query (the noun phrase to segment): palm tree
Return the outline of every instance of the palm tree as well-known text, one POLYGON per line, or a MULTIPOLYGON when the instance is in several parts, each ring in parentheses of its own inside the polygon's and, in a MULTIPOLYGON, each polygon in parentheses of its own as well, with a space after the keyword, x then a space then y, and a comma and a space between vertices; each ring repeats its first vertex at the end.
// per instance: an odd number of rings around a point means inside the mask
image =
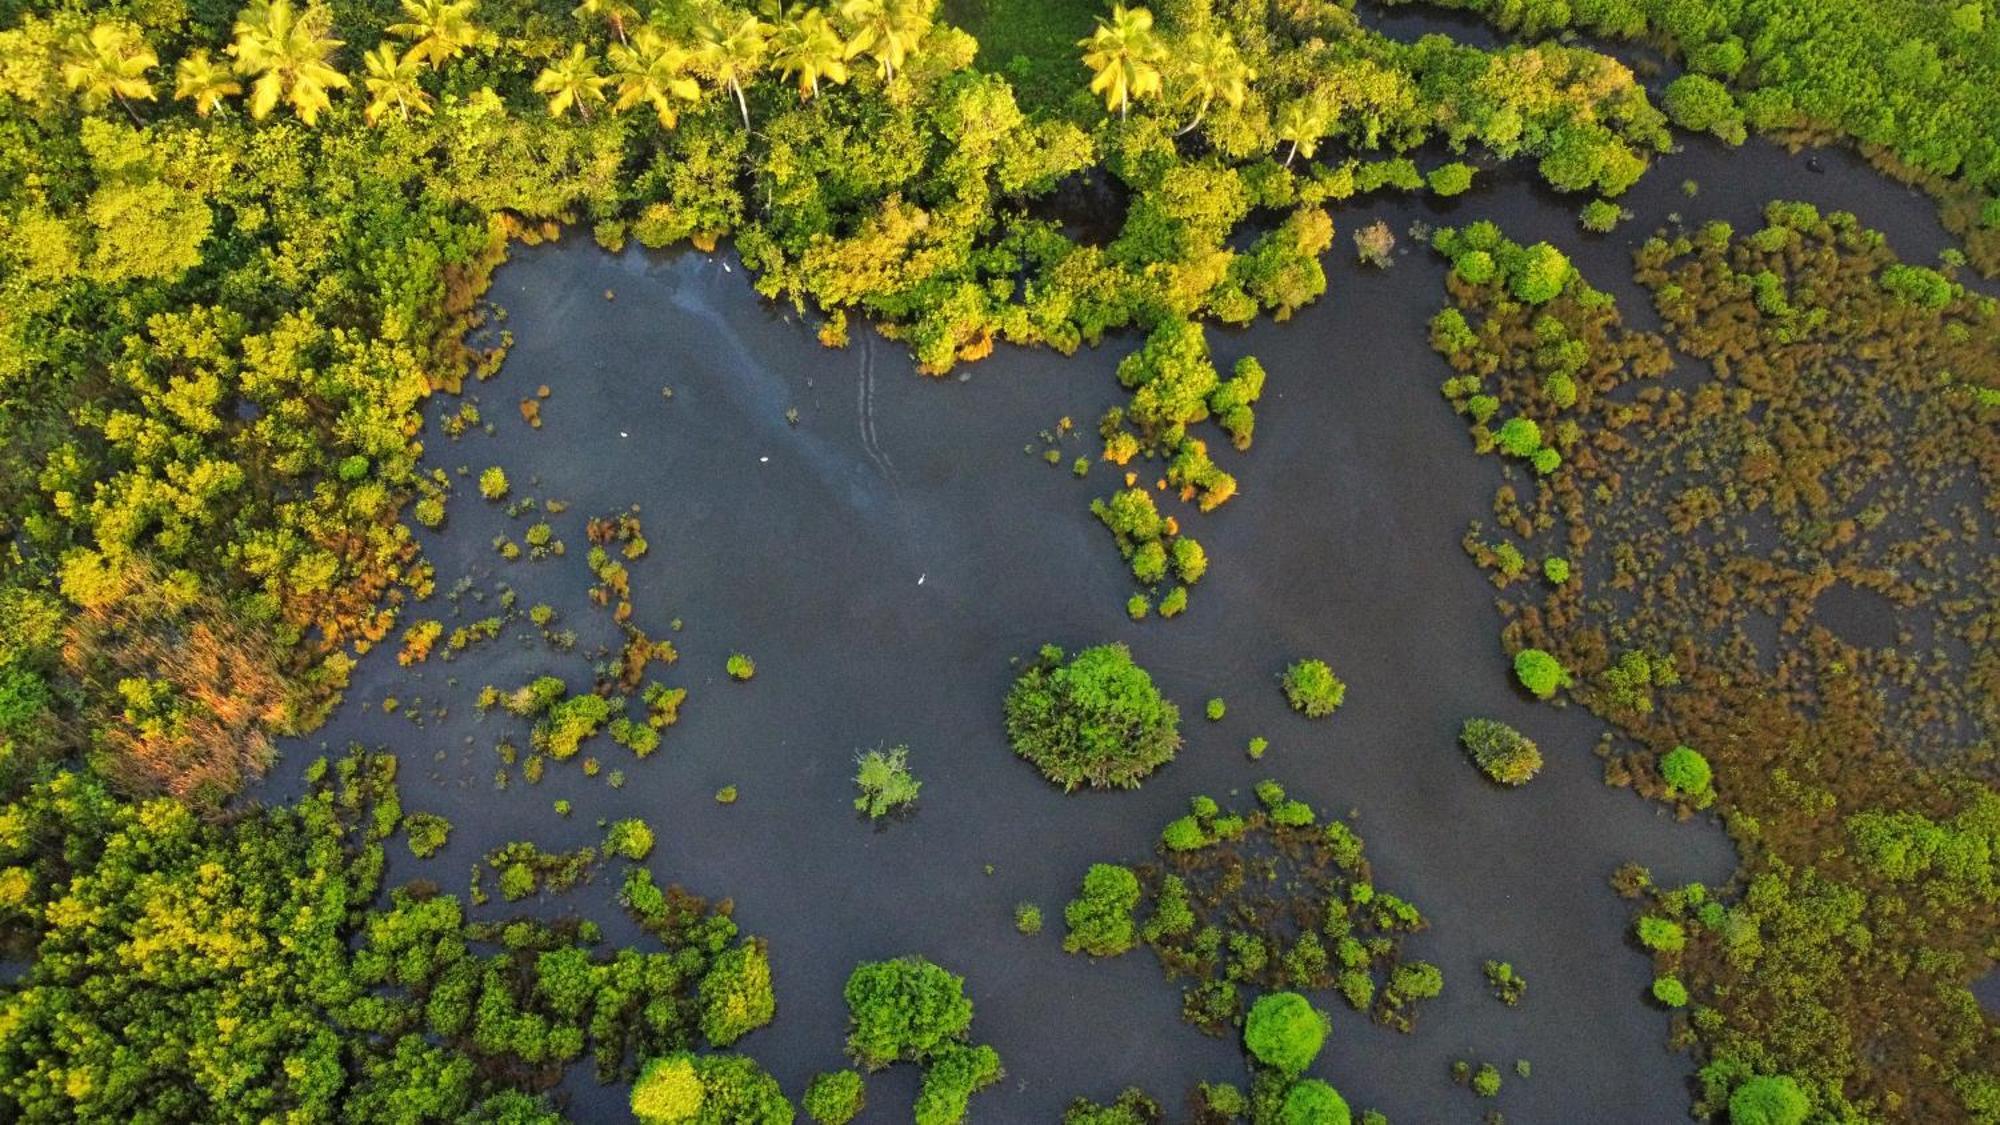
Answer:
POLYGON ((712 81, 732 92, 738 102, 745 128, 749 129, 749 118, 743 84, 753 78, 762 67, 771 29, 755 17, 747 14, 735 23, 725 26, 713 19, 705 19, 697 28, 698 43, 693 56, 695 67, 712 81))
POLYGON ((578 19, 601 19, 608 23, 622 44, 630 43, 627 37, 627 26, 640 20, 640 12, 625 0, 582 0, 571 13, 578 19))
POLYGON ((227 97, 242 94, 242 85, 234 79, 233 73, 225 64, 215 61, 206 48, 198 48, 182 58, 176 66, 175 98, 192 100, 197 114, 205 117, 227 97))
POLYGON ((66 84, 77 93, 85 110, 98 111, 115 100, 137 126, 140 122, 128 99, 151 100, 156 96, 146 73, 159 62, 156 54, 133 28, 123 23, 105 22, 94 25, 88 32, 76 32, 67 40, 62 53, 61 70, 66 84))
POLYGON ((1318 146, 1328 127, 1325 107, 1315 98, 1308 97, 1286 103, 1279 112, 1276 124, 1279 140, 1291 142, 1292 148, 1284 164, 1289 167, 1297 156, 1303 154, 1309 159, 1315 155, 1318 146))
POLYGON ((371 125, 377 124, 384 115, 393 110, 405 121, 414 112, 424 115, 432 113, 431 99, 419 83, 421 64, 418 57, 418 48, 414 47, 399 56, 391 44, 383 43, 363 56, 368 74, 363 81, 372 98, 364 111, 365 120, 371 125))
POLYGON ((569 55, 544 68, 533 82, 533 91, 547 95, 549 112, 558 117, 574 106, 582 117, 588 121, 590 105, 605 101, 603 88, 610 80, 597 72, 597 59, 587 54, 585 46, 578 44, 573 46, 569 55))
POLYGON ((621 112, 643 102, 655 107, 661 127, 671 129, 676 125, 678 110, 675 99, 691 103, 699 100, 702 88, 687 72, 691 57, 688 51, 649 25, 642 25, 634 31, 629 45, 612 45, 608 53, 613 77, 618 87, 618 96, 612 107, 614 112, 621 112))
POLYGON ((1185 135, 1200 124, 1212 102, 1218 99, 1233 108, 1241 105, 1246 95, 1248 84, 1256 75, 1245 65, 1228 31, 1216 33, 1204 29, 1192 33, 1181 42, 1176 53, 1176 79, 1186 85, 1188 96, 1199 100, 1197 111, 1192 121, 1179 132, 1185 135))
POLYGON ((1122 4, 1115 4, 1109 21, 1100 17, 1094 34, 1076 44, 1085 49, 1081 61, 1095 73, 1089 89, 1105 97, 1107 109, 1117 108, 1122 118, 1127 115, 1131 101, 1162 91, 1160 65, 1166 54, 1153 30, 1153 15, 1145 8, 1126 9, 1122 4))
POLYGON ((429 63, 433 68, 440 67, 478 43, 481 33, 471 20, 477 0, 402 0, 401 6, 408 18, 405 22, 389 25, 387 33, 412 43, 409 54, 416 61, 429 63))
POLYGON ((781 20, 771 40, 773 59, 782 76, 796 75, 801 98, 818 96, 821 79, 842 85, 850 78, 846 62, 852 55, 847 44, 820 9, 811 9, 798 16, 781 20))
POLYGON ((324 7, 310 6, 301 14, 289 0, 254 0, 237 17, 234 29, 235 40, 227 50, 234 58, 237 73, 254 77, 249 106, 253 118, 263 119, 283 100, 289 101, 297 115, 308 125, 315 125, 318 114, 330 107, 330 90, 348 88, 350 80, 330 63, 331 56, 343 43, 330 35, 330 17, 324 7))
POLYGON ((848 46, 850 56, 866 53, 875 59, 884 80, 892 79, 932 26, 931 7, 925 0, 845 0, 839 11, 854 32, 848 46))

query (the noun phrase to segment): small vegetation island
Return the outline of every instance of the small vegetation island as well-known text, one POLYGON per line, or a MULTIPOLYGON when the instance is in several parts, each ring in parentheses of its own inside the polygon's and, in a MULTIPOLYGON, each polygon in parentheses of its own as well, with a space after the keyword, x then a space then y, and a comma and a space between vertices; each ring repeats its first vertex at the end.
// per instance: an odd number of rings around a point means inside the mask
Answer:
POLYGON ((732 1124, 1058 1120, 1070 1125, 1702 1120, 1720 1125, 2000 1121, 2000 11, 1993 0, 661 0, 17 0, 0 14, 0 1121, 732 1124))

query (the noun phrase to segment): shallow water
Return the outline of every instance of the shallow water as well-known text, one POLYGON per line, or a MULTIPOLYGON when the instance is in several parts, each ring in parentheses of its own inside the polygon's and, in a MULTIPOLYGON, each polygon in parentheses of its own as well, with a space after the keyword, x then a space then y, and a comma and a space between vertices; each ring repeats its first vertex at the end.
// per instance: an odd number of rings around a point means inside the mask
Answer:
MULTIPOLYGON (((1406 198, 1366 201, 1339 214, 1329 296, 1284 324, 1210 333, 1220 364, 1255 353, 1270 373, 1253 452, 1218 454, 1242 490, 1220 513, 1186 518, 1214 563, 1182 620, 1131 624, 1122 611, 1131 581, 1087 502, 1117 485, 1108 465, 1074 481, 1066 464, 1094 444, 1071 436, 1056 469, 1022 450, 1065 415, 1085 434, 1121 396, 1111 371, 1129 340, 1070 358, 1010 348, 944 381, 916 376, 902 349, 861 332, 847 351, 822 349, 798 314, 760 302, 728 255, 606 253, 579 239, 518 250, 493 285, 517 341, 497 378, 467 388, 497 432, 425 436, 435 465, 506 468, 516 495, 568 501, 553 523, 568 558, 502 563, 490 540, 526 531, 462 477, 444 531, 421 536, 440 591, 410 614, 461 623, 492 612, 469 602, 455 619, 445 593, 463 577, 554 605, 584 637, 577 654, 552 654, 525 624, 453 661, 399 668, 388 645, 364 659, 335 721, 289 751, 266 795, 282 795, 313 748, 356 741, 400 752, 406 808, 444 813, 456 827, 446 852, 422 863, 393 848, 390 880, 428 878, 458 892, 480 852, 521 837, 551 849, 597 842, 597 819, 641 815, 658 831, 655 877, 733 900, 743 928, 771 941, 781 1014, 743 1043, 796 1097, 812 1073, 842 1064, 842 981, 855 962, 917 951, 967 976, 977 1037, 998 1047, 1010 1078, 973 1101, 975 1121, 1053 1121, 1070 1098, 1141 1084, 1173 1108, 1195 1080, 1244 1081, 1240 1050, 1179 1022, 1179 992, 1144 950, 1101 964, 1061 953, 1060 909, 1090 861, 1140 859, 1191 794, 1225 796, 1271 776, 1324 811, 1354 815, 1380 886, 1416 901, 1432 922, 1406 949, 1444 969, 1448 987, 1405 1036, 1372 1025, 1327 994, 1336 1032, 1314 1072, 1400 1122, 1474 1118, 1489 1103, 1522 1122, 1681 1120, 1689 1063, 1662 1048, 1668 1020, 1643 999, 1650 973, 1605 876, 1630 859, 1668 880, 1725 881, 1735 857, 1712 820, 1678 824, 1657 807, 1603 785, 1588 714, 1528 703, 1512 689, 1490 587, 1458 547, 1468 522, 1485 516, 1501 466, 1475 455, 1437 388, 1449 371, 1425 346, 1425 323, 1442 302, 1441 264, 1407 238, 1391 271, 1353 266, 1346 232, 1379 216, 1395 227, 1495 217, 1518 240, 1554 240, 1642 326, 1655 322, 1629 278, 1629 251, 1671 211, 1753 225, 1763 199, 1783 195, 1855 210, 1914 262, 1949 244, 1927 199, 1881 180, 1846 153, 1821 153, 1824 175, 1768 144, 1731 152, 1700 141, 1660 164, 1625 202, 1642 217, 1604 238, 1579 234, 1574 209, 1505 169, 1445 208, 1406 198), (482 683, 509 687, 551 670, 588 687, 586 650, 617 635, 586 599, 584 519, 639 504, 652 552, 630 566, 638 623, 682 652, 659 679, 691 689, 682 720, 644 763, 602 737, 585 749, 630 778, 621 790, 555 762, 541 785, 494 788, 495 741, 520 729, 471 707, 482 683), (1109 640, 1125 641, 1183 712, 1186 749, 1139 791, 1063 796, 1010 753, 999 720, 1012 657, 1109 640), (850 810, 855 752, 905 742, 925 789, 915 816, 874 831, 850 810), (1471 714, 1505 719, 1542 743, 1548 767, 1522 791, 1499 792, 1465 762, 1454 733, 1471 714), (1351 686, 1341 713, 1315 724, 1288 712, 1274 678, 1287 661, 1323 656, 1351 686), (1498 1062, 1509 1077, 1498 1101, 1480 1104, 1446 1075, 1453 1058, 1498 1062), (1518 1009, 1490 998, 1479 964, 1510 959, 1531 984, 1518 1009), (1037 938, 1015 934, 1010 911, 1021 901, 1041 903, 1051 925, 1037 938), (544 382, 554 390, 532 431, 514 405, 544 382), (756 657, 754 682, 729 683, 722 662, 734 650, 756 657), (449 709, 420 726, 378 708, 391 695, 409 710, 449 709), (1229 700, 1223 723, 1202 720, 1203 699, 1229 700), (1260 764, 1242 750, 1259 733, 1273 744, 1260 764), (712 795, 733 783, 742 800, 725 808, 712 795)), ((580 910, 626 942, 610 868, 597 884, 535 906, 548 916, 580 910)), ((870 1078, 870 1121, 905 1120, 916 1074, 907 1066, 870 1078)), ((578 1119, 622 1118, 625 1089, 596 1086, 579 1066, 566 1087, 578 1119)))

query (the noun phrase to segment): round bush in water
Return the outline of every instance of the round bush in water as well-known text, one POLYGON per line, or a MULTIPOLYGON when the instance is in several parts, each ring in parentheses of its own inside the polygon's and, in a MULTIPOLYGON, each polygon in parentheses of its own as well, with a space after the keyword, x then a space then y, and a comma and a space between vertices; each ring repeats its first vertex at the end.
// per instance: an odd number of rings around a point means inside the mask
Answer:
POLYGON ((1246 1018, 1244 1035, 1246 1048, 1258 1062, 1291 1076, 1303 1073, 1320 1051, 1331 1026, 1325 1014, 1315 1009, 1305 997, 1295 992, 1277 992, 1260 997, 1246 1018))
POLYGON ((1280 1109, 1279 1119, 1282 1125, 1350 1125, 1351 1112, 1343 1097, 1330 1085, 1317 1079, 1305 1079, 1294 1085, 1286 1095, 1280 1109))
POLYGON ((1729 1105, 1729 1119, 1732 1125, 1802 1125, 1810 1111, 1810 1101, 1790 1076, 1757 1076, 1748 1080, 1732 1094, 1729 1105))
POLYGON ((1133 662, 1126 646, 1114 644, 1084 649, 1064 664, 1062 650, 1046 645, 1038 662, 1020 675, 1005 701, 1007 733, 1017 753, 1037 765, 1048 778, 1069 791, 1083 785, 1094 787, 1134 787, 1161 765, 1172 759, 1180 746, 1177 708, 1161 696, 1148 673, 1133 662))

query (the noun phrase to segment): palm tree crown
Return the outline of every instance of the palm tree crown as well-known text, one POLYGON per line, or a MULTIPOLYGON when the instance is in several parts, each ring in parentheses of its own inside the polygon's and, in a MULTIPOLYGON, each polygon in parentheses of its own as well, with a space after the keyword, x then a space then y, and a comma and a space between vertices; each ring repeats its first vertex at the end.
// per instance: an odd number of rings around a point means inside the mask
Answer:
POLYGON ((382 43, 363 57, 367 72, 363 82, 372 97, 364 112, 365 120, 373 126, 386 114, 393 111, 406 121, 412 112, 424 115, 432 113, 431 98, 420 86, 421 65, 416 47, 399 55, 391 44, 382 43))
POLYGON ((234 28, 235 40, 227 50, 234 58, 236 72, 254 78, 249 107, 253 118, 263 119, 284 99, 307 125, 315 124, 318 114, 330 107, 330 90, 348 88, 350 80, 331 64, 331 56, 343 43, 330 35, 330 18, 325 9, 312 5, 301 14, 289 0, 255 0, 238 15, 234 28))
POLYGON ((603 88, 610 80, 597 72, 597 59, 589 55, 582 44, 573 45, 569 55, 556 61, 543 69, 533 83, 534 91, 546 95, 550 113, 558 117, 574 106, 582 117, 588 120, 590 105, 602 103, 605 99, 603 88))
POLYGON ((734 22, 726 25, 714 19, 705 20, 697 26, 697 44, 693 57, 695 68, 718 85, 731 90, 738 102, 745 128, 749 128, 749 117, 743 87, 762 67, 771 29, 754 16, 746 14, 734 22))
POLYGON ((801 97, 809 98, 818 94, 821 80, 843 85, 850 78, 846 62, 852 55, 848 46, 820 9, 811 9, 796 17, 783 19, 771 39, 773 59, 781 74, 795 77, 801 97))
POLYGON ((924 0, 849 0, 840 7, 841 16, 854 31, 849 44, 849 57, 864 53, 875 59, 883 79, 891 79, 932 26, 931 6, 924 0))
POLYGON ((581 0, 572 13, 577 19, 601 19, 609 25, 622 44, 629 43, 627 27, 640 21, 640 12, 626 0, 581 0))
POLYGON ((1286 103, 1280 110, 1276 122, 1276 128, 1279 140, 1291 142, 1292 148, 1285 162, 1288 167, 1301 153, 1309 159, 1313 157, 1328 127, 1326 108, 1317 98, 1308 97, 1286 103))
POLYGON ((1160 67, 1166 52, 1154 32, 1152 12, 1144 8, 1129 9, 1119 4, 1114 6, 1109 21, 1100 17, 1092 35, 1077 44, 1084 49, 1082 62, 1095 73, 1089 89, 1105 98, 1107 109, 1116 108, 1123 117, 1133 100, 1161 92, 1162 78, 1160 67))
POLYGON ((205 117, 228 96, 241 94, 242 87, 228 66, 213 59, 206 48, 198 48, 182 58, 176 66, 175 98, 192 100, 196 113, 205 117))
POLYGON ((1189 35, 1179 44, 1175 53, 1177 82, 1185 86, 1187 98, 1198 101, 1198 108, 1192 121, 1181 132, 1186 133, 1199 125, 1211 104, 1218 99, 1233 108, 1240 106, 1246 97, 1248 84, 1256 76, 1243 61, 1229 33, 1200 30, 1189 35))
POLYGON ((133 28, 122 23, 104 22, 71 36, 63 48, 61 70, 66 84, 77 93, 85 110, 98 110, 115 101, 137 122, 137 117, 129 103, 129 99, 150 100, 156 96, 146 73, 159 62, 156 54, 133 28))
POLYGON ((629 44, 614 44, 608 52, 613 77, 618 85, 618 96, 613 105, 614 112, 622 112, 643 102, 653 107, 663 128, 674 128, 679 108, 675 100, 690 103, 700 100, 701 87, 688 73, 691 54, 652 26, 642 25, 633 32, 629 44))
POLYGON ((412 44, 409 54, 414 61, 427 62, 433 67, 440 67, 478 43, 481 33, 471 20, 477 0, 402 0, 401 6, 407 17, 406 21, 388 25, 387 32, 412 44))

